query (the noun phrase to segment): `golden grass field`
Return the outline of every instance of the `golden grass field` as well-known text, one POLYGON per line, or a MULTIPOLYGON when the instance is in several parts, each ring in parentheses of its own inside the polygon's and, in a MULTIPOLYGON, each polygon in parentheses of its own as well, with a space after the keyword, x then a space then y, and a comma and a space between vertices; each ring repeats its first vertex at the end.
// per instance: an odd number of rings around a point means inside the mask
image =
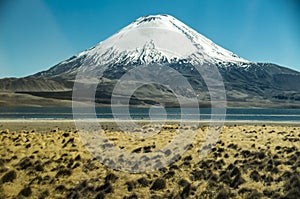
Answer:
MULTIPOLYGON (((207 125, 181 127, 196 132, 195 139, 177 161, 158 170, 139 173, 129 173, 110 168, 94 157, 83 143, 79 133, 71 121, 6 121, 0 122, 0 198, 138 198, 257 198, 299 198, 300 194, 300 127, 292 124, 230 124, 223 126, 218 141, 205 158, 199 158, 198 151, 202 146, 207 130, 207 125)), ((106 137, 115 145, 129 152, 142 153, 150 153, 161 148, 174 138, 180 125, 175 124, 169 124, 162 127, 158 134, 145 139, 136 138, 129 132, 121 132, 110 122, 103 124, 106 137)), ((144 125, 144 129, 153 129, 153 126, 144 125)))

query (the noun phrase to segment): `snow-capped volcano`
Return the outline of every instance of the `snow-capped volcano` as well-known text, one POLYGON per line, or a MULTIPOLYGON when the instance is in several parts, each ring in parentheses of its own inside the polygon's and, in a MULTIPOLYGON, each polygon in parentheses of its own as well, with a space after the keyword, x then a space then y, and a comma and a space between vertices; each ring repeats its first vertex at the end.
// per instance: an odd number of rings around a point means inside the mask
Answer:
POLYGON ((73 79, 78 71, 95 70, 98 66, 105 65, 114 66, 119 65, 126 66, 130 66, 153 63, 188 64, 216 64, 223 67, 227 67, 233 64, 243 68, 248 67, 250 62, 221 47, 170 15, 150 15, 139 18, 107 39, 69 59, 60 63, 48 70, 36 74, 35 76, 49 77, 64 76, 73 79), (85 63, 89 63, 87 67, 85 63))
POLYGON ((122 60, 122 61, 133 62, 139 61, 142 63, 165 62, 172 62, 184 59, 192 63, 207 63, 232 62, 237 63, 242 62, 244 63, 248 61, 217 45, 180 21, 169 15, 151 15, 147 16, 141 17, 135 21, 104 41, 92 48, 79 54, 78 57, 86 55, 88 59, 91 58, 98 64, 106 64, 111 62, 115 63, 122 60))
MULTIPOLYGON (((199 98, 203 102, 202 106, 209 106, 209 96, 206 85, 201 76, 196 72, 195 67, 216 66, 223 79, 226 90, 227 99, 234 106, 240 106, 244 107, 251 106, 264 107, 273 106, 272 103, 282 106, 292 106, 300 107, 300 73, 284 67, 268 63, 257 63, 246 60, 219 46, 172 16, 166 15, 150 15, 139 18, 107 39, 67 60, 61 62, 49 69, 24 78, 16 79, 0 79, 0 91, 22 93, 34 96, 67 100, 71 100, 74 82, 78 73, 83 71, 89 74, 95 74, 100 81, 95 96, 97 103, 102 104, 111 104, 111 95, 117 81, 125 74, 133 69, 145 64, 164 64, 182 74, 190 84, 199 98), (98 77, 99 72, 104 75, 98 77), (289 105, 284 104, 289 100, 289 105)), ((177 106, 177 101, 170 90, 157 85, 150 85, 140 89, 132 97, 132 103, 137 105, 146 104, 163 104, 167 106, 177 106)), ((188 94, 192 92, 185 87, 179 89, 188 94)), ((88 84, 96 79, 79 82, 88 84)), ((8 100, 8 104, 12 101, 8 100)))

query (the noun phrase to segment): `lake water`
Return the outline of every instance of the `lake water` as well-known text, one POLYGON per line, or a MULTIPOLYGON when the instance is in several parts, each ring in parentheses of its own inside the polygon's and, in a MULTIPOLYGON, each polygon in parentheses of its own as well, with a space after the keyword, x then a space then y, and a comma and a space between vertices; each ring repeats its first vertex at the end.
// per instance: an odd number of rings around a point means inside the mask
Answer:
MULTIPOLYGON (((111 108, 107 107, 103 107, 99 108, 96 108, 97 117, 105 119, 119 118, 124 119, 149 119, 150 117, 153 119, 162 119, 166 118, 170 120, 174 120, 184 118, 184 119, 199 120, 207 120, 211 119, 211 109, 207 108, 203 108, 199 109, 199 112, 195 112, 195 108, 194 110, 183 111, 179 108, 154 109, 150 109, 150 116, 149 113, 149 108, 130 108, 130 117, 127 117, 128 114, 124 113, 122 108, 116 109, 117 113, 112 114, 111 108)), ((225 115, 218 115, 220 116, 224 116, 226 120, 236 120, 259 121, 275 121, 300 122, 300 109, 250 109, 228 108, 225 115)), ((0 119, 73 119, 72 108, 56 108, 52 107, 34 108, 28 107, 24 108, 0 107, 0 119)), ((84 118, 94 118, 87 110, 83 109, 79 114, 84 118)))

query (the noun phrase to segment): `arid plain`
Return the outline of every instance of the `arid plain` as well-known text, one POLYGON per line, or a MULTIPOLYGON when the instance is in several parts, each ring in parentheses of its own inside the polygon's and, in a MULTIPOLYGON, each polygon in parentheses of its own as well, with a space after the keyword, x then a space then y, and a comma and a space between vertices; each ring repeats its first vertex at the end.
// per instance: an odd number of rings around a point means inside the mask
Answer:
MULTIPOLYGON (((120 131, 111 121, 102 124, 103 130, 109 142, 129 152, 145 154, 158 150, 171 141, 181 128, 193 130, 196 134, 193 141, 173 164, 162 167, 158 170, 140 173, 129 173, 108 167, 92 155, 83 143, 79 132, 72 121, 15 121, 3 120, 0 124, 0 155, 0 198, 155 198, 292 198, 297 198, 300 194, 300 127, 296 124, 263 123, 255 124, 225 124, 222 128, 219 138, 206 157, 200 158, 197 152, 201 149, 208 128, 205 124, 196 126, 183 126, 173 123, 163 125, 159 133, 146 139, 136 138, 129 133, 120 131)), ((145 123, 143 128, 150 132, 153 126, 145 123)))

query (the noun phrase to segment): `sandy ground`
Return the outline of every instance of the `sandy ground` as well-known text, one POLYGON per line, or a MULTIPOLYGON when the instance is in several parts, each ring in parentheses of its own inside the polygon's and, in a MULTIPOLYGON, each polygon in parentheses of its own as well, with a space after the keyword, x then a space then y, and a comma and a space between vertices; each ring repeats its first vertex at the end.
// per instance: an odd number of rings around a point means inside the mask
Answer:
MULTIPOLYGON (((175 123, 165 124, 155 135, 145 138, 136 137, 130 132, 121 132, 114 124, 107 122, 102 124, 104 134, 110 143, 130 153, 146 155, 161 149, 167 144, 171 142, 181 129, 193 131, 196 135, 192 142, 173 164, 164 166, 158 170, 139 173, 132 173, 116 170, 102 163, 101 158, 92 155, 88 149, 87 144, 82 141, 81 132, 76 130, 75 124, 71 121, 0 121, 0 198, 156 198, 285 198, 300 198, 300 126, 295 124, 258 123, 254 125, 238 123, 238 125, 230 124, 223 126, 219 138, 206 157, 200 159, 198 151, 202 148, 208 127, 204 124, 199 126, 188 125, 182 126, 175 123)), ((158 127, 145 123, 140 128, 150 133, 158 127)))

